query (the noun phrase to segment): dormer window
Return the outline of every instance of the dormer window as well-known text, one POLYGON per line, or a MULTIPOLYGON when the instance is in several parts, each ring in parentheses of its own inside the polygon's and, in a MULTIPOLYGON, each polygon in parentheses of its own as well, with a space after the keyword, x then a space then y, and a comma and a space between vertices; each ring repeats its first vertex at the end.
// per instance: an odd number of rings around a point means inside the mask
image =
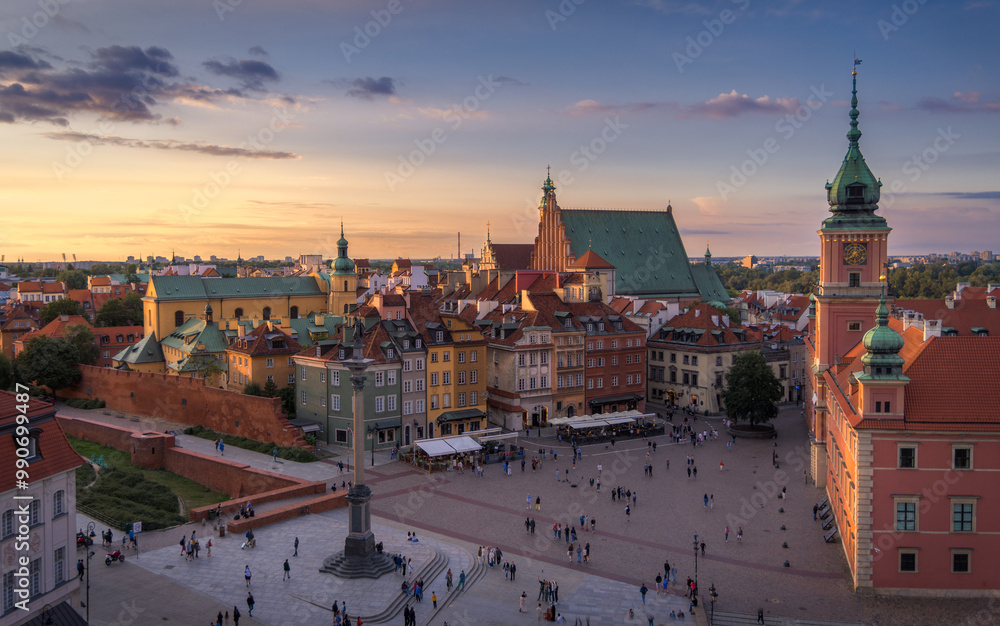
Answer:
POLYGON ((865 185, 860 183, 852 183, 846 187, 847 195, 847 201, 850 203, 859 203, 863 202, 864 196, 865 185))
POLYGON ((422 347, 422 340, 418 338, 415 341, 415 347, 419 349, 420 348, 422 347))

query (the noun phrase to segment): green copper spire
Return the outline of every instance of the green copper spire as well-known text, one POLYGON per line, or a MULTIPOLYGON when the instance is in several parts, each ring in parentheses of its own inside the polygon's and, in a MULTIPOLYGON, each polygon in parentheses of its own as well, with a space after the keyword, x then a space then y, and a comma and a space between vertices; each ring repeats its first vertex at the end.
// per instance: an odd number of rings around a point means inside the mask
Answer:
POLYGON ((708 242, 707 241, 705 255, 706 265, 710 265, 712 256, 708 242))
POLYGON ((355 272, 355 266, 353 261, 347 256, 348 250, 348 242, 344 236, 343 225, 342 221, 340 238, 337 242, 338 251, 338 255, 334 262, 334 274, 349 274, 355 272))
POLYGON ((850 129, 846 136, 849 141, 848 150, 840 169, 832 182, 827 182, 828 202, 834 215, 823 223, 825 227, 885 226, 885 219, 874 214, 878 207, 881 183, 874 175, 866 163, 860 149, 859 140, 862 134, 858 126, 859 115, 857 91, 857 73, 856 68, 852 73, 852 94, 850 116, 850 129))
POLYGON ((899 354, 905 342, 900 334, 888 326, 889 311, 886 304, 885 291, 885 286, 883 282, 879 303, 876 310, 876 325, 865 334, 863 341, 866 352, 861 359, 864 366, 864 374, 858 378, 867 379, 902 379, 902 367, 905 361, 899 354))
POLYGON ((555 190, 555 187, 550 174, 550 168, 551 167, 547 166, 547 177, 543 185, 542 189, 546 197, 551 192, 555 190))

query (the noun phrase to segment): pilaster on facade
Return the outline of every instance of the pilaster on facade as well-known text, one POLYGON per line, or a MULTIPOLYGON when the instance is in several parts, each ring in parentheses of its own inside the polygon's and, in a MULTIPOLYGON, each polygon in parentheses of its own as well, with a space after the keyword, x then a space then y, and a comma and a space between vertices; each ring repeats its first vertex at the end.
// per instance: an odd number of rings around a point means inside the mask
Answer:
POLYGON ((870 431, 858 431, 857 444, 857 486, 855 522, 856 534, 856 559, 855 590, 873 589, 873 563, 875 548, 872 524, 874 508, 873 503, 873 476, 874 450, 870 431))

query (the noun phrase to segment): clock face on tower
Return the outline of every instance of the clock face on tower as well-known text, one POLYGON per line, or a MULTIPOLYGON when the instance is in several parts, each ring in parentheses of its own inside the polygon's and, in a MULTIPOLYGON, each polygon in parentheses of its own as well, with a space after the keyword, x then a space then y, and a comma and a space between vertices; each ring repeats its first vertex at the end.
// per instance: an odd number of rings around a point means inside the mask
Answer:
POLYGON ((854 242, 845 244, 843 251, 843 260, 845 265, 864 265, 867 259, 867 247, 865 243, 854 242))

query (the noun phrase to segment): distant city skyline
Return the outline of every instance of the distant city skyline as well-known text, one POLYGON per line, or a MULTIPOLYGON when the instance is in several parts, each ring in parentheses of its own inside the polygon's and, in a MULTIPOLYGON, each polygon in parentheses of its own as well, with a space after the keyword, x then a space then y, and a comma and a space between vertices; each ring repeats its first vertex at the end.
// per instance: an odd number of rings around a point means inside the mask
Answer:
POLYGON ((489 223, 492 241, 529 243, 535 238, 540 187, 550 165, 561 207, 673 208, 688 256, 698 257, 709 242, 714 256, 817 256, 819 224, 828 214, 823 184, 837 172, 846 150, 852 62, 858 56, 861 150, 883 185, 880 213, 893 225, 891 256, 994 249, 1000 211, 996 173, 1000 167, 1000 74, 994 61, 1000 50, 992 31, 1000 16, 998 2, 809 4, 797 2, 632 0, 604 3, 576 0, 468 5, 445 0, 323 3, 307 0, 272 3, 188 0, 142 6, 122 0, 72 4, 13 0, 0 10, 0 254, 33 262, 74 254, 82 260, 179 255, 282 258, 302 253, 333 257, 342 218, 352 257, 453 257, 462 232, 462 254, 481 251, 489 223))

